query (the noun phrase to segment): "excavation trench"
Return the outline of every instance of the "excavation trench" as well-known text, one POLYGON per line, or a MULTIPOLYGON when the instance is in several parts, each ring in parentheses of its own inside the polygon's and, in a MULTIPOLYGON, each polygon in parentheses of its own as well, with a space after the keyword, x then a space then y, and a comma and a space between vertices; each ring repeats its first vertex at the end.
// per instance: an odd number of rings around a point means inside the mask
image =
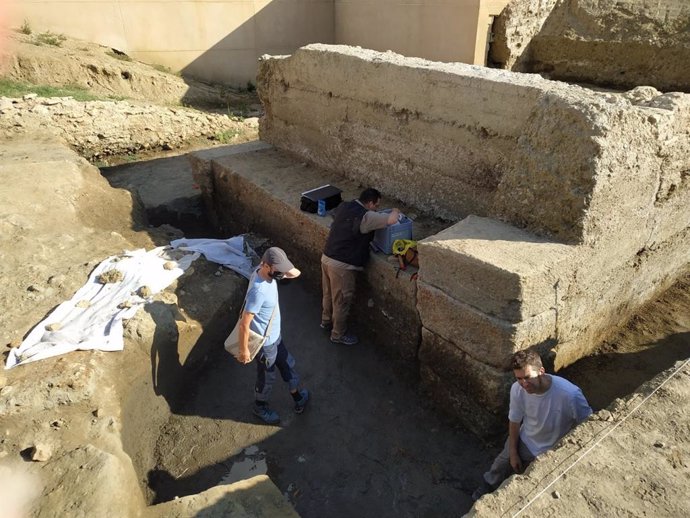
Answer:
MULTIPOLYGON (((286 387, 279 378, 271 402, 282 418, 277 427, 260 424, 251 413, 255 367, 239 365, 219 346, 235 320, 246 285, 246 280, 203 259, 194 264, 195 272, 181 281, 176 290, 181 318, 170 304, 148 309, 156 328, 151 354, 151 365, 132 388, 124 409, 123 437, 149 504, 155 504, 265 472, 303 518, 316 517, 455 516, 471 509, 471 493, 498 448, 443 418, 419 391, 415 374, 391 358, 388 345, 368 337, 386 335, 381 330, 358 328, 363 342, 352 348, 333 346, 319 327, 320 295, 313 282, 302 280, 283 282, 279 287, 283 317, 283 337, 296 358, 298 371, 314 398, 304 415, 295 416, 286 387), (178 322, 200 322, 201 328, 191 331, 178 322)), ((623 332, 596 353, 559 372, 582 388, 595 410, 601 410, 686 355, 688 334, 673 316, 690 308, 686 278, 659 300, 642 311, 623 332)), ((270 244, 281 245, 280 240, 271 239, 270 244)))

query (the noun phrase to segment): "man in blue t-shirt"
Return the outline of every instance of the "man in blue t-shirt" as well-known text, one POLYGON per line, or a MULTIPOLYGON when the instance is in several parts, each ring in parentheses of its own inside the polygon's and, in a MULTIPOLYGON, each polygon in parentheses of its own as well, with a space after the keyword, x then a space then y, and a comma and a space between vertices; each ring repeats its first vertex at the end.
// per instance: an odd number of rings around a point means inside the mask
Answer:
POLYGON ((268 406, 268 401, 276 376, 276 366, 289 389, 295 403, 295 412, 300 414, 304 411, 310 396, 308 389, 299 389, 299 376, 295 370, 295 360, 286 347, 281 337, 281 320, 278 293, 277 280, 295 278, 301 273, 288 259, 284 251, 276 246, 265 251, 259 266, 250 279, 243 312, 240 318, 239 339, 239 353, 236 360, 244 364, 251 362, 248 344, 249 329, 261 335, 267 335, 266 343, 256 356, 257 370, 257 378, 255 386, 255 401, 253 413, 268 424, 277 424, 280 419, 278 414, 268 406))

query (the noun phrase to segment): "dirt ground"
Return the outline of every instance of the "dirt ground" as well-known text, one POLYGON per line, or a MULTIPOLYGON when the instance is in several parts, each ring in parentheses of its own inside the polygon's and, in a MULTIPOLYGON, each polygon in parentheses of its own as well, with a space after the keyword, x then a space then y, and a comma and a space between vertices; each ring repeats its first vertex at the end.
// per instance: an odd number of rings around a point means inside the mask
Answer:
MULTIPOLYGON (((225 481, 265 471, 303 518, 460 516, 472 508, 471 494, 498 448, 439 419, 416 390, 413 378, 395 367, 361 329, 363 343, 351 348, 333 346, 319 328, 319 294, 306 289, 299 280, 280 285, 285 340, 296 357, 298 369, 314 398, 304 415, 294 416, 288 395, 279 380, 272 399, 282 418, 281 426, 264 426, 250 414, 254 368, 237 364, 218 345, 233 323, 232 315, 245 284, 237 276, 202 261, 172 293, 191 330, 197 321, 207 321, 207 329, 189 331, 190 348, 204 342, 210 350, 193 370, 176 355, 155 355, 151 348, 137 348, 135 339, 124 353, 79 352, 0 373, 0 410, 6 435, 0 439, 0 461, 17 457, 30 465, 29 448, 42 441, 53 446, 57 458, 44 464, 57 474, 45 475, 52 483, 38 500, 44 504, 36 516, 50 516, 52 502, 86 501, 91 492, 122 504, 120 517, 128 515, 127 505, 137 488, 119 487, 107 459, 95 466, 80 459, 82 437, 89 436, 88 452, 95 447, 111 452, 116 435, 124 437, 124 455, 141 454, 134 460, 140 487, 150 505, 195 493, 225 481), (125 401, 122 413, 103 404, 106 391, 136 386, 142 389, 125 401), (69 469, 57 461, 86 467, 100 485, 85 488, 83 478, 68 479, 69 469), (152 372, 153 361, 166 371, 167 391, 152 372)), ((128 191, 111 189, 102 177, 50 177, 50 169, 30 180, 13 174, 9 166, 1 171, 12 188, 4 188, 3 200, 0 278, 4 288, 0 303, 2 345, 17 346, 25 333, 60 301, 70 297, 99 260, 133 245, 149 247, 180 235, 170 228, 146 228, 128 191)), ((659 300, 643 309, 617 336, 611 338, 594 354, 559 373, 581 386, 595 410, 607 407, 675 362, 688 357, 690 350, 690 279, 687 275, 659 300)), ((184 156, 148 157, 144 161, 107 170, 107 179, 114 185, 137 167, 148 173, 120 183, 120 187, 151 189, 169 175, 181 179, 182 198, 193 199, 190 168, 184 156)), ((631 505, 630 516, 673 516, 673 504, 648 510, 644 497, 625 494, 627 482, 622 478, 610 487, 631 505)), ((678 476, 686 476, 688 451, 687 422, 677 418, 678 476)), ((53 148, 35 144, 15 150, 1 149, 3 159, 16 155, 17 164, 53 148)), ((678 402, 661 391, 654 403, 660 415, 674 415, 678 402)), ((140 320, 160 310, 174 321, 171 303, 148 308, 140 320)), ((79 511, 85 516, 114 516, 97 508, 79 511)), ((636 449, 634 430, 621 449, 636 449)), ((195 220, 194 232, 201 236, 205 230, 195 220)), ((168 199, 181 203, 173 191, 168 199)))

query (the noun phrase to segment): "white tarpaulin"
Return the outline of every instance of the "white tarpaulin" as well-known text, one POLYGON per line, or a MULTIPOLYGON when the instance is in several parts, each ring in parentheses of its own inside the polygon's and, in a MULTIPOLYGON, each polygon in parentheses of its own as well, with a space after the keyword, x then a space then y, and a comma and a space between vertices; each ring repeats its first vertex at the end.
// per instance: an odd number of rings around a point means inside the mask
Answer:
POLYGON ((11 350, 5 368, 9 369, 15 366, 77 350, 91 350, 116 351, 124 349, 123 332, 123 319, 131 318, 150 297, 167 287, 177 278, 203 253, 207 260, 218 263, 249 278, 253 270, 252 261, 257 258, 255 252, 246 245, 243 235, 225 239, 180 239, 171 242, 171 246, 159 247, 148 252, 142 249, 110 257, 99 264, 91 274, 86 284, 68 301, 62 303, 31 331, 19 347, 11 350), (118 271, 116 282, 103 282, 103 276, 118 271))
POLYGON ((148 298, 166 287, 182 274, 200 254, 191 251, 175 250, 168 246, 154 249, 148 252, 142 249, 110 257, 99 264, 91 274, 86 284, 80 288, 70 300, 62 303, 31 331, 19 347, 11 350, 6 363, 6 369, 22 364, 74 351, 95 349, 107 351, 115 351, 124 349, 122 320, 132 317, 148 298), (116 282, 102 282, 103 275, 113 274, 115 270, 121 272, 114 277, 122 277, 116 282))

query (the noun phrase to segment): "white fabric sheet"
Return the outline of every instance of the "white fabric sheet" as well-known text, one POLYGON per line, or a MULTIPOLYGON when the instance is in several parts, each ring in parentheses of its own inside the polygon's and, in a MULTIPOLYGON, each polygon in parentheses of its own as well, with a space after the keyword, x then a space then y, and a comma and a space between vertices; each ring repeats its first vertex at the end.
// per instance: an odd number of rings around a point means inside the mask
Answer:
POLYGON ((138 290, 146 285, 152 295, 164 289, 184 272, 200 254, 191 251, 175 250, 170 247, 160 247, 147 252, 142 249, 110 257, 99 264, 91 274, 86 284, 68 301, 62 303, 31 331, 19 347, 10 351, 5 368, 9 369, 15 366, 77 350, 97 349, 107 351, 123 350, 124 346, 122 321, 133 316, 147 300, 138 295, 138 290), (120 282, 103 284, 97 281, 98 275, 113 269, 121 271, 124 277, 120 282), (51 331, 46 328, 52 324, 59 324, 59 329, 51 331), (117 307, 127 301, 131 302, 131 307, 117 307), (163 266, 168 262, 174 263, 169 270, 163 266))
POLYGON ((240 274, 249 279, 253 270, 253 260, 258 258, 252 248, 245 243, 244 237, 241 235, 223 240, 219 239, 208 239, 204 238, 194 239, 180 239, 172 241, 170 246, 184 250, 188 250, 198 252, 204 255, 207 260, 220 264, 240 274))

